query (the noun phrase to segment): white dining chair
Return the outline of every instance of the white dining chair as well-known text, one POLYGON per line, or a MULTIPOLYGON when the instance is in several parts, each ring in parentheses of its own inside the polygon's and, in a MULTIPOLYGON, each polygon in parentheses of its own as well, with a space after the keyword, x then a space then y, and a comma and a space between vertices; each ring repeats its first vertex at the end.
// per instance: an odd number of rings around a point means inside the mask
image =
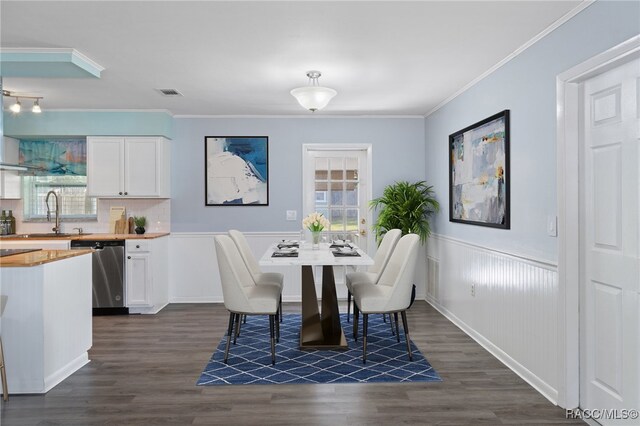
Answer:
MULTIPOLYGON (((273 272, 262 272, 256 259, 252 252, 247 240, 243 233, 237 230, 229 230, 228 233, 231 238, 236 245, 246 266, 250 272, 256 286, 257 285, 269 284, 270 285, 277 284, 282 291, 284 274, 273 272)), ((283 318, 282 309, 282 302, 280 299, 279 304, 279 319, 281 323, 283 318)))
POLYGON ((402 231, 398 229, 391 229, 386 232, 378 248, 374 257, 374 264, 365 271, 350 272, 346 274, 347 300, 347 322, 350 322, 350 316, 352 293, 352 288, 354 283, 374 285, 377 284, 382 272, 386 266, 395 246, 402 235, 402 231))
MULTIPOLYGON (((2 385, 3 393, 3 399, 5 402, 8 401, 8 388, 6 376, 6 368, 4 358, 2 343, 1 336, 0 337, 0 373, 2 385)), ((4 295, 0 295, 0 317, 1 319, 8 298, 4 295)))
MULTIPOLYGON (((282 288, 275 283, 270 284, 265 282, 260 285, 255 285, 251 274, 244 261, 235 243, 228 235, 217 235, 215 239, 216 254, 218 262, 223 293, 224 305, 230 313, 226 346, 223 363, 227 363, 231 339, 233 332, 234 322, 238 328, 242 315, 269 315, 271 350, 271 356, 272 364, 275 364, 276 327, 279 336, 279 324, 277 319, 282 288)), ((234 341, 237 335, 236 331, 234 341)))
POLYGON ((419 236, 415 234, 409 234, 402 237, 398 242, 381 276, 376 285, 353 285, 354 306, 354 337, 357 341, 359 313, 362 312, 363 322, 363 363, 366 363, 368 320, 368 314, 401 314, 409 358, 411 362, 412 357, 406 311, 411 303, 411 296, 419 247, 419 236))

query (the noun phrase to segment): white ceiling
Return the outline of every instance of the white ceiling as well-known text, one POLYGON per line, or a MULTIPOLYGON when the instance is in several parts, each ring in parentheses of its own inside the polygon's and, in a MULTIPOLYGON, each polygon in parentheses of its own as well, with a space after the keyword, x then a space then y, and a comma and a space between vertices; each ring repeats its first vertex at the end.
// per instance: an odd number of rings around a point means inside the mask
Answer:
POLYGON ((351 2, 329 1, 250 2, 240 1, 97 1, 4 1, 0 3, 0 47, 75 48, 105 68, 100 79, 4 78, 4 89, 43 95, 42 109, 166 109, 177 115, 308 115, 289 93, 290 89, 307 84, 306 70, 315 69, 322 71, 321 84, 335 89, 339 92, 326 109, 315 114, 330 115, 423 115, 516 50, 578 5, 582 1, 361 1, 351 2), (184 94, 183 98, 163 98, 155 88, 175 88, 184 94))

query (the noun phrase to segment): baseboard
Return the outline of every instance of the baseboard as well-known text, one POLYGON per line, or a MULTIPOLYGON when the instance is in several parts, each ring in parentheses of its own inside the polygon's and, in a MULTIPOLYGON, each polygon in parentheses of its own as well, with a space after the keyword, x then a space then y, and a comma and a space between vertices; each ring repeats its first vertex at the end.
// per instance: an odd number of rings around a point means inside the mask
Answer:
POLYGON ((156 314, 169 304, 169 302, 166 302, 161 305, 156 305, 149 307, 130 307, 129 310, 129 314, 156 314))
POLYGON ((450 321, 469 336, 510 369, 538 391, 546 398, 555 405, 557 405, 558 397, 558 391, 520 364, 482 335, 478 333, 455 315, 430 297, 428 295, 424 300, 437 310, 450 321))
POLYGON ((88 356, 88 352, 85 352, 61 368, 51 374, 44 379, 44 388, 42 393, 46 393, 58 384, 64 380, 76 371, 85 365, 90 362, 88 356))
POLYGON ((212 298, 207 296, 199 297, 194 297, 191 296, 187 297, 172 297, 169 302, 171 304, 176 304, 180 303, 185 304, 196 304, 217 303, 223 303, 223 300, 221 299, 212 298))

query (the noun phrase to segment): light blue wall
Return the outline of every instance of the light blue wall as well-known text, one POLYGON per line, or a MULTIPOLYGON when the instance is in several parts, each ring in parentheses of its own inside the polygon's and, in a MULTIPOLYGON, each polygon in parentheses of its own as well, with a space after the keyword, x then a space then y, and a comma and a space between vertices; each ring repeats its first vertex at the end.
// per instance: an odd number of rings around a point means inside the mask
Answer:
POLYGON ((427 118, 425 125, 426 155, 426 179, 434 185, 443 207, 434 224, 434 232, 496 249, 520 253, 554 261, 557 257, 557 239, 546 235, 547 215, 556 215, 556 75, 640 33, 640 2, 620 2, 598 1, 492 74, 427 118), (511 230, 501 230, 448 222, 448 135, 504 109, 511 109, 511 173, 511 230))
POLYGON ((21 114, 4 113, 4 135, 19 138, 26 138, 42 136, 128 136, 164 136, 173 139, 173 118, 167 112, 122 111, 44 111, 40 114, 32 114, 28 107, 21 114))
POLYGON ((312 117, 308 118, 179 118, 175 120, 175 139, 172 143, 172 171, 171 232, 208 231, 224 231, 234 227, 244 231, 296 231, 301 229, 302 191, 302 145, 306 143, 372 143, 373 163, 373 195, 378 197, 385 186, 399 180, 417 181, 423 179, 425 174, 424 118, 332 118, 312 117), (269 136, 269 147, 270 205, 263 207, 204 207, 204 136, 240 136, 269 136), (293 222, 285 220, 285 210, 297 210, 300 220, 293 222))

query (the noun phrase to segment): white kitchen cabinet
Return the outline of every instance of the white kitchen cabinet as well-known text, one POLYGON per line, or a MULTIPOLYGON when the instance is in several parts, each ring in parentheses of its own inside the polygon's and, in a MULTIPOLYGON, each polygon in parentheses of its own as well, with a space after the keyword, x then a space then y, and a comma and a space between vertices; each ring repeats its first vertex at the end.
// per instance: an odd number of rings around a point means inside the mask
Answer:
MULTIPOLYGON (((21 181, 20 176, 17 171, 5 170, 0 170, 0 199, 17 199, 21 198, 21 181)), ((18 164, 19 160, 19 141, 16 139, 8 137, 4 137, 3 142, 0 147, 0 162, 12 164, 18 164)))
POLYGON ((161 137, 87 137, 87 195, 105 198, 170 198, 170 149, 168 139, 161 137))
POLYGON ((132 239, 125 242, 126 263, 125 267, 126 273, 126 289, 127 299, 126 303, 130 313, 155 314, 168 304, 168 237, 161 237, 154 239, 132 239))

